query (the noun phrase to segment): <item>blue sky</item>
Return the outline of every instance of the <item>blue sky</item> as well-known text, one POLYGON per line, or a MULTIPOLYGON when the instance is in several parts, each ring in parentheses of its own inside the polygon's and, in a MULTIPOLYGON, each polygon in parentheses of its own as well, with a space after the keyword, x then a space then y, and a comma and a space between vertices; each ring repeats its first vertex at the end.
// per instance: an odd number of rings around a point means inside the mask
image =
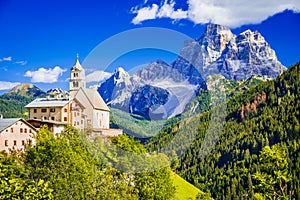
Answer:
MULTIPOLYGON (((6 91, 19 83, 33 83, 44 90, 56 87, 68 89, 68 82, 69 70, 75 62, 77 52, 82 63, 98 45, 116 35, 129 30, 146 27, 158 27, 170 29, 186 35, 192 38, 198 38, 203 34, 206 24, 211 22, 228 26, 236 34, 248 29, 259 30, 275 51, 280 61, 286 66, 292 65, 300 60, 300 5, 299 0, 276 1, 272 0, 254 0, 250 1, 232 0, 114 0, 107 1, 101 0, 72 1, 64 0, 28 0, 24 1, 14 0, 0 0, 0 94, 6 91)), ((89 76, 89 80, 102 76, 108 76, 98 71, 106 68, 109 73, 116 67, 122 66, 127 70, 154 61, 158 58, 170 62, 175 58, 176 54, 160 50, 150 49, 144 49, 126 53, 112 63, 110 67, 104 66, 99 66, 95 63, 86 62, 89 66, 84 66, 87 70, 87 74, 95 73, 89 76)), ((103 56, 97 55, 99 60, 105 60, 105 53, 114 53, 115 49, 126 44, 122 41, 106 49, 103 56)), ((144 38, 163 42, 164 38, 145 32, 144 38)), ((178 45, 182 46, 183 42, 178 39, 178 45)))

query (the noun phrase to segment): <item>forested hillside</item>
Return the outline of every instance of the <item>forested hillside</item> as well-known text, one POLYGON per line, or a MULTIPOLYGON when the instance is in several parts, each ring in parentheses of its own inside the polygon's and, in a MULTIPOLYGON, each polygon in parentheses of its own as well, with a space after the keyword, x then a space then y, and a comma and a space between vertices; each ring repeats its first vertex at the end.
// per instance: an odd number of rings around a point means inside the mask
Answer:
POLYGON ((2 114, 4 118, 16 118, 20 117, 26 119, 27 117, 27 110, 24 106, 26 105, 36 98, 41 97, 45 97, 46 93, 34 85, 32 84, 22 84, 15 86, 13 89, 6 93, 2 95, 0 95, 0 114, 2 114))
MULTIPOLYGON (((210 149, 202 143, 208 130, 210 119, 213 112, 218 112, 218 106, 212 110, 169 126, 147 144, 147 148, 152 151, 164 148, 170 156, 175 148, 177 154, 184 153, 179 159, 179 165, 176 170, 181 176, 202 190, 210 192, 213 198, 218 199, 264 199, 300 199, 300 182, 299 178, 300 170, 300 126, 299 122, 300 116, 300 86, 300 64, 299 62, 273 81, 265 82, 249 90, 239 94, 227 102, 227 111, 224 115, 225 122, 222 128, 222 133, 215 146, 210 149), (196 138, 189 146, 186 132, 189 138, 196 138), (173 138, 177 139, 173 146, 170 142, 173 138), (202 156, 202 152, 207 150, 209 154, 202 156)), ((208 137, 214 138, 214 135, 208 137)))
POLYGON ((16 118, 18 117, 27 118, 26 111, 27 113, 27 109, 24 106, 31 102, 31 101, 35 98, 26 96, 15 94, 5 94, 0 96, 0 114, 1 114, 6 118, 16 118))

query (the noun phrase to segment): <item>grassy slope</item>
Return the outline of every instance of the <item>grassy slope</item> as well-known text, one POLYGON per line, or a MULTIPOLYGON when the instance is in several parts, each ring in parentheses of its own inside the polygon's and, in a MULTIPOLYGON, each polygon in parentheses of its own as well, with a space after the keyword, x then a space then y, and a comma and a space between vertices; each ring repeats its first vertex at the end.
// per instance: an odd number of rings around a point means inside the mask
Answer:
POLYGON ((197 188, 176 174, 174 172, 171 176, 174 182, 174 184, 176 188, 175 200, 181 200, 192 199, 194 200, 198 194, 199 193, 201 193, 201 191, 197 188))

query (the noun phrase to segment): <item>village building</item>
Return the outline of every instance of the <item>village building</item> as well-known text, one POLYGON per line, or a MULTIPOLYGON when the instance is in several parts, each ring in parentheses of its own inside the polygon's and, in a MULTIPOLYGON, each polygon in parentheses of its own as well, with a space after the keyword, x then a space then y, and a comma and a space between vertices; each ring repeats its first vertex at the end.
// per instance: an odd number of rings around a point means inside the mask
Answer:
POLYGON ((9 154, 10 150, 15 150, 24 151, 27 145, 35 145, 35 138, 37 131, 35 127, 34 127, 29 123, 25 120, 21 118, 8 118, 4 119, 0 116, 0 151, 5 151, 9 154))
POLYGON ((122 130, 110 129, 109 125, 110 121, 110 110, 98 92, 95 88, 86 88, 85 77, 85 71, 79 61, 77 56, 76 62, 70 71, 69 90, 69 98, 40 98, 33 101, 24 107, 28 108, 29 118, 29 122, 37 127, 41 127, 44 123, 52 127, 52 132, 56 134, 60 133, 63 127, 67 124, 71 125, 81 131, 88 131, 97 135, 112 136, 122 134, 122 130))

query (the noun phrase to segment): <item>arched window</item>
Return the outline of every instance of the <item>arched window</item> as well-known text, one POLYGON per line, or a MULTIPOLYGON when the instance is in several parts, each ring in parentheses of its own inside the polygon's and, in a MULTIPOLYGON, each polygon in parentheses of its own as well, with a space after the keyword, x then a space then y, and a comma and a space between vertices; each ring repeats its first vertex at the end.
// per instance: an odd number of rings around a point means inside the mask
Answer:
POLYGON ((76 81, 74 82, 73 83, 73 87, 78 87, 78 82, 76 81))

